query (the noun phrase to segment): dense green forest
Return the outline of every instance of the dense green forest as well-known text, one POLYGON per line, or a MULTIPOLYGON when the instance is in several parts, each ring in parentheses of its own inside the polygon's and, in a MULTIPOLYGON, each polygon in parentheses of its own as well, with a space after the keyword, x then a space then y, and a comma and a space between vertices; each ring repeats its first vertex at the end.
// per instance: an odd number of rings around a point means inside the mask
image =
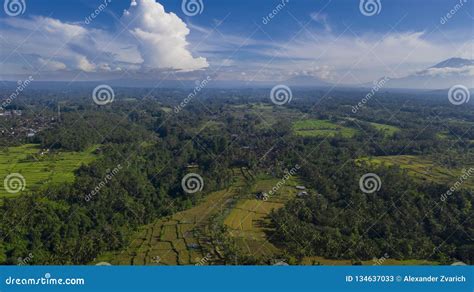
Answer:
MULTIPOLYGON (((473 189, 468 183, 457 189, 445 200, 440 199, 458 180, 457 176, 441 180, 416 177, 399 165, 372 164, 366 158, 411 155, 433 161, 433 171, 459 173, 474 166, 474 114, 471 107, 454 107, 438 93, 383 93, 355 114, 350 110, 364 93, 348 90, 337 91, 328 98, 323 90, 295 89, 293 102, 283 106, 272 105, 266 89, 242 90, 205 90, 188 104, 176 110, 181 101, 188 95, 188 90, 157 90, 150 94, 130 89, 117 90, 116 100, 109 106, 95 106, 86 90, 78 89, 72 94, 64 94, 51 90, 34 90, 18 104, 11 106, 25 111, 21 118, 0 120, 0 128, 6 129, 38 120, 43 124, 42 130, 31 138, 0 136, 3 149, 31 142, 51 151, 82 151, 97 144, 97 159, 76 169, 74 183, 47 186, 10 198, 4 198, 0 210, 1 220, 0 263, 17 265, 18 259, 33 254, 30 264, 88 264, 105 252, 119 250, 129 244, 131 233, 139 227, 193 206, 209 193, 230 187, 233 167, 244 167, 256 174, 265 174, 280 178, 296 164, 300 165, 297 175, 313 192, 306 196, 293 198, 282 208, 271 213, 272 230, 269 239, 293 258, 319 256, 331 259, 350 259, 355 263, 373 258, 385 253, 396 259, 424 259, 446 264, 456 260, 474 264, 474 230, 473 189), (197 167, 204 182, 203 191, 191 195, 183 191, 181 181, 191 167, 197 167), (358 180, 366 173, 375 173, 380 177, 381 188, 373 193, 362 193, 358 180), (325 122, 308 124, 316 127, 296 133, 294 123, 304 120, 325 122), (98 185, 101 189, 91 195, 98 185)), ((264 260, 238 256, 239 251, 229 247, 227 264, 266 264, 264 260)), ((224 242, 226 228, 220 225, 218 234, 224 242)))

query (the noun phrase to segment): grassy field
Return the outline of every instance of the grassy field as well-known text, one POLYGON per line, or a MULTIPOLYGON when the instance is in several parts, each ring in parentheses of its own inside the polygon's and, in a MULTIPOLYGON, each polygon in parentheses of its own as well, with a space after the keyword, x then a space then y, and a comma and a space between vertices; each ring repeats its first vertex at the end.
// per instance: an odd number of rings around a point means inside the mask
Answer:
POLYGON ((385 124, 370 122, 370 124, 378 130, 384 133, 385 136, 390 137, 391 137, 396 133, 400 131, 400 128, 393 126, 385 124))
POLYGON ((266 129, 273 126, 278 122, 284 121, 288 121, 289 124, 291 121, 296 120, 301 116, 301 112, 291 109, 267 104, 259 103, 247 103, 249 104, 237 105, 232 105, 230 109, 235 117, 242 118, 249 114, 256 117, 257 124, 257 128, 262 129, 266 129))
POLYGON ((349 121, 353 121, 357 123, 361 122, 370 124, 373 127, 379 131, 383 132, 386 137, 391 137, 396 133, 400 131, 401 131, 401 129, 395 126, 384 124, 379 123, 371 122, 360 120, 353 118, 344 118, 349 121))
POLYGON ((304 120, 298 121, 293 124, 293 129, 297 135, 308 137, 333 137, 339 134, 347 138, 353 137, 357 132, 355 129, 343 126, 343 125, 326 120, 318 120, 310 119, 308 120, 304 120))
POLYGON ((164 111, 166 113, 171 113, 173 112, 173 108, 169 107, 166 107, 164 106, 159 108, 164 111))
POLYGON ((59 152, 40 154, 41 150, 37 145, 31 144, 27 144, 17 147, 10 147, 0 152, 0 198, 13 197, 21 194, 21 191, 14 194, 8 193, 5 189, 4 180, 10 173, 20 173, 25 179, 26 184, 25 191, 38 189, 47 184, 56 184, 68 182, 73 182, 74 178, 74 170, 78 168, 82 164, 87 164, 91 162, 95 159, 94 150, 98 147, 92 147, 83 152, 59 152))
POLYGON ((98 258, 95 262, 106 262, 116 265, 189 265, 198 263, 207 256, 206 250, 211 250, 212 256, 209 258, 216 259, 220 256, 218 249, 216 251, 216 245, 211 242, 206 230, 212 217, 221 214, 227 210, 239 194, 239 189, 245 186, 245 179, 239 169, 233 169, 234 177, 232 186, 225 190, 214 192, 208 195, 196 206, 187 210, 177 213, 170 217, 155 221, 154 223, 144 226, 134 234, 130 245, 125 250, 114 253, 107 253, 98 258))
MULTIPOLYGON (((400 155, 398 156, 381 156, 362 159, 375 164, 383 164, 388 166, 397 165, 401 168, 407 170, 409 174, 418 179, 424 181, 430 181, 442 183, 452 184, 456 182, 462 174, 462 169, 449 169, 435 163, 434 161, 427 157, 408 155, 400 155)), ((463 187, 468 188, 474 188, 474 179, 463 181, 463 187)), ((465 166, 467 168, 473 166, 465 166)))

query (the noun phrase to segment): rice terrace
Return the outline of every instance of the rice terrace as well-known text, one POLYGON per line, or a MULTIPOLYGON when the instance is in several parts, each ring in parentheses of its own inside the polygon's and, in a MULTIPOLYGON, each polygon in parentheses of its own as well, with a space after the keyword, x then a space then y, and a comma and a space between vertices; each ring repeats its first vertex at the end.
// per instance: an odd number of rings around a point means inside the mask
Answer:
POLYGON ((193 208, 178 213, 169 218, 160 220, 141 229, 134 235, 130 246, 120 253, 106 254, 97 259, 96 262, 107 262, 113 264, 152 265, 186 265, 190 264, 201 265, 220 264, 225 263, 224 252, 227 248, 235 248, 248 256, 262 258, 269 261, 282 256, 282 252, 270 242, 271 223, 270 218, 271 212, 284 206, 285 202, 296 197, 301 192, 296 188, 298 184, 297 178, 292 177, 282 185, 268 199, 256 198, 260 193, 270 191, 280 181, 267 175, 255 176, 245 168, 231 170, 235 176, 231 186, 227 189, 210 194, 203 201, 193 208), (232 247, 222 241, 226 240, 223 235, 231 237, 232 247))

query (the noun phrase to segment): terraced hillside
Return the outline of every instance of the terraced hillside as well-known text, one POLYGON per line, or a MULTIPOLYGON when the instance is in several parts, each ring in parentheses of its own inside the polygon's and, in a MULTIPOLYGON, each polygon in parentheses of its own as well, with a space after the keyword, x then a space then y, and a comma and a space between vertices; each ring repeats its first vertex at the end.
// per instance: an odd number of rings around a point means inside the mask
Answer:
POLYGON ((185 265, 196 264, 203 261, 218 261, 222 256, 217 244, 213 243, 207 227, 211 224, 212 218, 226 213, 238 197, 242 196, 242 192, 250 178, 245 169, 233 169, 233 182, 228 189, 211 193, 204 198, 202 202, 194 207, 140 228, 128 248, 120 252, 104 254, 95 262, 107 262, 114 265, 185 265))
MULTIPOLYGON (((407 170, 410 175, 419 180, 436 182, 441 183, 445 183, 449 185, 454 184, 467 169, 474 166, 474 165, 468 165, 463 169, 456 169, 444 167, 435 162, 434 160, 426 156, 402 155, 396 156, 380 156, 361 159, 374 164, 382 164, 388 166, 396 165, 403 169, 407 170)), ((467 188, 474 189, 474 184, 473 180, 467 180, 463 182, 463 187, 467 188)))

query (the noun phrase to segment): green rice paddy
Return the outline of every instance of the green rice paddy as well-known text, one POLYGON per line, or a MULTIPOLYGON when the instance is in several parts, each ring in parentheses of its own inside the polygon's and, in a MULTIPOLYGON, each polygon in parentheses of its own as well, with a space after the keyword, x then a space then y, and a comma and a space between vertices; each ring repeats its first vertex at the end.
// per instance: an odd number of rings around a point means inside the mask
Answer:
POLYGON ((339 135, 345 138, 349 138, 354 136, 358 130, 344 126, 342 123, 337 123, 326 120, 319 120, 309 119, 307 120, 302 120, 298 121, 293 124, 293 129, 296 134, 300 136, 309 137, 321 137, 319 138, 333 137, 339 135))
MULTIPOLYGON (((428 181, 440 183, 444 183, 450 185, 455 183, 463 173, 462 169, 447 168, 436 163, 428 157, 423 156, 405 155, 399 155, 397 156, 380 156, 362 159, 374 164, 382 164, 388 166, 396 165, 403 169, 407 170, 408 174, 421 181, 428 181)), ((474 179, 469 179, 464 181, 463 182, 463 187, 474 189, 474 179)))
POLYGON ((85 151, 81 152, 51 152, 42 150, 38 145, 32 144, 27 144, 15 147, 9 147, 0 151, 0 198, 13 197, 20 195, 25 192, 39 189, 49 184, 58 184, 72 182, 74 181, 74 171, 83 164, 87 164, 93 161, 96 157, 93 153, 97 146, 91 147, 85 151), (14 193, 7 191, 5 187, 5 179, 12 173, 21 175, 24 179, 25 186, 24 190, 14 193))
POLYGON ((400 128, 393 126, 385 124, 370 122, 370 124, 378 130, 384 133, 385 136, 390 137, 391 137, 396 133, 400 131, 400 128))

